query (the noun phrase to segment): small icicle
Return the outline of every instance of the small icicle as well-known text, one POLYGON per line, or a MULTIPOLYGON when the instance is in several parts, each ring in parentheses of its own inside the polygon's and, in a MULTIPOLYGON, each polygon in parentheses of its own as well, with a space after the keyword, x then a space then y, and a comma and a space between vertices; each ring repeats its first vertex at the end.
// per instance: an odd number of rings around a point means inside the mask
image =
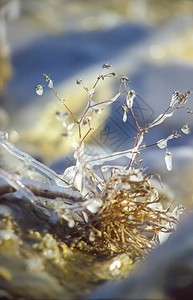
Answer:
POLYGON ((134 90, 130 90, 127 95, 126 100, 126 101, 128 108, 132 108, 133 104, 133 101, 136 96, 136 94, 134 90))
POLYGON ((128 108, 124 105, 122 105, 123 115, 123 122, 126 122, 127 120, 127 114, 128 108))
POLYGON ((172 153, 167 150, 166 149, 165 157, 165 161, 168 172, 169 171, 173 170, 172 169, 172 153))
POLYGON ((125 110, 123 113, 123 122, 126 122, 127 120, 127 114, 125 110))
POLYGON ((50 78, 48 86, 51 90, 53 87, 53 82, 50 78))

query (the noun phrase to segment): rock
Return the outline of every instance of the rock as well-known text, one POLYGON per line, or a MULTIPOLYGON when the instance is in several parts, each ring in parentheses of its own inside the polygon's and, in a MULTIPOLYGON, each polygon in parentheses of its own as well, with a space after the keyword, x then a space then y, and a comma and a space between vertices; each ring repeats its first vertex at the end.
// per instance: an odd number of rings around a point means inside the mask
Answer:
POLYGON ((193 299, 193 259, 192 255, 193 249, 192 233, 193 223, 193 215, 191 214, 183 219, 176 230, 165 243, 154 249, 151 253, 131 275, 128 279, 118 283, 110 283, 97 291, 91 296, 89 296, 89 299, 161 299, 193 299))

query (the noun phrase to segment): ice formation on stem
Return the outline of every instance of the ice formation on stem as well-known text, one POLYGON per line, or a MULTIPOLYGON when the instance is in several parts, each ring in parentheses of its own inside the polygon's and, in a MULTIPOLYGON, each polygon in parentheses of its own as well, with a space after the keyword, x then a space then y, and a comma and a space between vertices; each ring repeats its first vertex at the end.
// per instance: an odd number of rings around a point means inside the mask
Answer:
MULTIPOLYGON (((39 172, 43 178, 43 182, 50 183, 50 196, 47 195, 47 200, 51 198, 52 187, 63 187, 64 195, 59 193, 54 202, 50 201, 49 207, 45 206, 46 209, 50 210, 66 221, 71 231, 70 238, 63 237, 65 241, 73 247, 103 255, 111 255, 128 251, 135 256, 142 255, 158 243, 160 233, 172 231, 175 227, 181 212, 180 208, 175 209, 175 216, 171 211, 171 207, 163 209, 158 192, 150 184, 151 175, 145 175, 139 157, 141 152, 149 147, 157 146, 161 149, 166 149, 165 158, 166 167, 170 172, 172 168, 172 154, 168 150, 168 140, 180 137, 180 131, 186 134, 191 133, 188 124, 182 125, 180 129, 172 133, 168 136, 150 145, 143 144, 144 136, 154 127, 161 124, 168 118, 172 117, 176 110, 184 108, 184 104, 187 102, 190 91, 174 93, 167 109, 150 123, 142 128, 135 116, 133 104, 137 95, 129 86, 130 80, 125 76, 121 78, 119 89, 114 97, 105 101, 95 101, 96 89, 99 82, 115 76, 115 72, 109 72, 111 64, 107 63, 102 66, 102 70, 91 88, 85 86, 82 79, 77 79, 77 84, 82 86, 87 93, 88 101, 80 117, 76 116, 66 103, 65 99, 61 99, 56 90, 52 79, 44 73, 43 77, 58 100, 63 104, 64 110, 56 113, 57 117, 62 123, 64 130, 63 137, 72 139, 72 147, 76 164, 67 168, 63 174, 58 174, 29 155, 19 150, 7 141, 7 134, 2 132, 0 136, 0 145, 6 149, 9 153, 24 163, 24 167, 26 171, 25 177, 31 180, 30 185, 24 185, 22 175, 10 174, 4 170, 0 169, 0 176, 24 197, 36 205, 41 199, 42 192, 38 196, 33 193, 33 180, 36 181, 36 176, 39 172), (123 116, 123 122, 127 122, 128 112, 133 119, 137 129, 137 133, 134 139, 133 147, 124 151, 113 152, 109 155, 91 155, 86 152, 86 140, 94 129, 93 123, 94 115, 103 113, 105 106, 113 104, 120 97, 126 95, 124 104, 122 104, 123 116), (113 165, 108 163, 123 157, 128 158, 128 162, 125 166, 113 165), (78 133, 79 140, 73 140, 71 129, 76 126, 78 133), (95 166, 99 166, 101 170, 101 177, 95 170, 95 166), (34 172, 34 177, 28 174, 32 168, 34 172)), ((43 85, 36 85, 36 92, 40 97, 43 93, 43 85)), ((191 113, 190 109, 185 108, 187 112, 191 113)))

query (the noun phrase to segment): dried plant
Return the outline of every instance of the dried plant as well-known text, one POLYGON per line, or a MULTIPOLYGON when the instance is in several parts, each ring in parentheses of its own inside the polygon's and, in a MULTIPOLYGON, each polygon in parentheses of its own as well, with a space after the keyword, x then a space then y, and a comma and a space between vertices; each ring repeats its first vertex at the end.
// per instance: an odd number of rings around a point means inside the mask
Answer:
MULTIPOLYGON (((165 149, 165 162, 168 170, 172 170, 172 154, 168 150, 167 144, 169 140, 180 137, 180 133, 189 134, 190 130, 187 124, 181 126, 178 130, 173 132, 166 138, 161 139, 150 145, 143 144, 144 135, 148 133, 152 128, 162 123, 168 118, 173 116, 174 112, 180 109, 184 109, 189 113, 193 113, 190 109, 185 107, 190 91, 184 93, 174 92, 168 108, 154 120, 142 128, 134 115, 133 104, 137 95, 135 91, 130 88, 130 80, 124 75, 120 80, 120 85, 116 94, 112 99, 97 102, 93 100, 99 82, 115 76, 115 72, 108 72, 112 65, 107 63, 102 66, 101 72, 90 90, 85 86, 82 79, 77 79, 77 84, 82 86, 88 97, 88 102, 81 116, 77 117, 67 105, 65 100, 60 98, 50 77, 44 74, 44 79, 56 97, 64 105, 64 110, 56 112, 56 116, 63 123, 63 138, 72 138, 72 147, 76 164, 67 168, 63 174, 58 174, 26 153, 22 152, 8 142, 6 133, 0 133, 0 144, 13 156, 23 163, 22 167, 11 173, 5 170, 0 169, 0 176, 22 197, 26 198, 35 205, 41 206, 52 214, 57 213, 59 219, 64 219, 65 225, 63 240, 69 245, 90 253, 109 256, 128 251, 134 259, 145 254, 160 241, 164 233, 173 231, 178 221, 179 216, 182 211, 180 205, 172 211, 171 205, 165 210, 161 204, 157 190, 151 186, 150 180, 153 175, 146 175, 142 166, 141 151, 157 145, 161 149, 165 149), (109 155, 91 155, 86 144, 87 137, 94 131, 93 124, 94 115, 103 113, 105 106, 110 105, 120 97, 125 97, 125 103, 121 104, 123 113, 123 122, 127 122, 127 117, 129 110, 137 127, 137 131, 132 148, 124 151, 114 152, 109 155), (113 165, 107 163, 124 157, 128 158, 128 162, 125 166, 113 165), (74 141, 71 128, 77 126, 79 139, 74 141), (97 173, 96 166, 100 167, 101 174, 97 173), (24 184, 24 178, 29 179, 24 184)), ((36 93, 41 96, 44 90, 43 85, 36 85, 36 93)))

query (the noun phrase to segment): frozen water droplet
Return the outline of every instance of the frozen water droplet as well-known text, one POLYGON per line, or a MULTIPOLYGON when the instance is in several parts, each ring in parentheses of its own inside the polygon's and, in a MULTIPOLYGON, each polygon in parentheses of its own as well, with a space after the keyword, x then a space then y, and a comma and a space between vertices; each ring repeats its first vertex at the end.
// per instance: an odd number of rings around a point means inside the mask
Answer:
POLYGON ((172 156, 171 152, 167 151, 166 150, 165 156, 165 160, 166 166, 169 172, 170 171, 172 170, 172 156))
POLYGON ((165 139, 162 139, 157 142, 157 146, 161 149, 163 149, 167 147, 167 141, 169 140, 165 139))
POLYGON ((123 116, 123 122, 126 122, 127 120, 127 115, 126 111, 124 111, 123 116))
POLYGON ((50 78, 48 86, 51 90, 53 87, 53 82, 50 78))
POLYGON ((36 92, 40 97, 43 93, 43 86, 42 85, 38 85, 34 88, 36 88, 36 92))
POLYGON ((189 128, 188 124, 186 124, 182 126, 181 131, 185 134, 190 134, 191 132, 190 128, 189 128))

